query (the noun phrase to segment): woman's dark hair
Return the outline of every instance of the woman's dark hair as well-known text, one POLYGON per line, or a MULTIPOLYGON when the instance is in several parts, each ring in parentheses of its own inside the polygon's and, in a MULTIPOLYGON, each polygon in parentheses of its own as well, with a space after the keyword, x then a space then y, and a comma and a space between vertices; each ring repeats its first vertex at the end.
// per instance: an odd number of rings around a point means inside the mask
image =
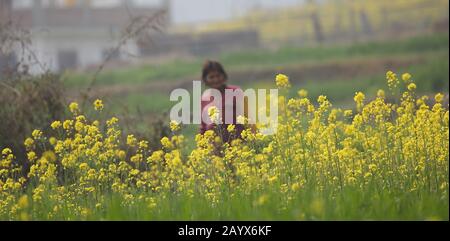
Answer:
POLYGON ((216 71, 222 74, 224 74, 223 75, 226 81, 228 78, 228 76, 223 67, 219 62, 211 60, 206 60, 203 66, 202 73, 202 80, 205 81, 208 74, 212 71, 216 71))

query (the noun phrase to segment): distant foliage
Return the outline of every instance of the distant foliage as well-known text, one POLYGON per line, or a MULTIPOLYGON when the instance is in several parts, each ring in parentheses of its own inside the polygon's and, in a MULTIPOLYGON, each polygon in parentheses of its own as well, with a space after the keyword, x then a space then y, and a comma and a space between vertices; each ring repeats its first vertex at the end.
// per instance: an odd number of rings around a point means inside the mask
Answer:
POLYGON ((64 93, 62 84, 58 76, 51 74, 45 74, 37 77, 26 77, 10 80, 3 80, 0 84, 2 86, 0 89, 0 146, 9 146, 21 157, 21 153, 25 153, 23 146, 23 139, 35 128, 41 128, 45 130, 48 122, 55 119, 62 118, 64 114, 64 93))

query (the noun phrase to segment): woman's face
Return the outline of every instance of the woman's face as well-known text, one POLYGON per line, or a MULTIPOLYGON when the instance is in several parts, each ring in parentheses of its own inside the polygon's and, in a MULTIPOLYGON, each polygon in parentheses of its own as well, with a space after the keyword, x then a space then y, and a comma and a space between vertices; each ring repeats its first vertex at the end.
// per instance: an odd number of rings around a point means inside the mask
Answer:
POLYGON ((226 81, 226 80, 223 74, 217 71, 210 71, 206 77, 206 85, 207 85, 212 88, 221 88, 226 81))

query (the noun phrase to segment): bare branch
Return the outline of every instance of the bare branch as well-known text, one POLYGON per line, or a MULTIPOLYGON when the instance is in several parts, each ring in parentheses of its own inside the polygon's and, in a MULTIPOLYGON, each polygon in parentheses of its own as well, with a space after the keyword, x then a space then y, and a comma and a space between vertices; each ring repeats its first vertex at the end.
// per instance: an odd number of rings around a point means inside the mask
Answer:
POLYGON ((105 59, 98 67, 94 73, 84 93, 80 93, 83 99, 82 102, 83 107, 90 97, 90 93, 97 80, 99 73, 103 70, 105 66, 112 58, 115 54, 119 52, 121 48, 125 45, 128 40, 138 37, 141 33, 147 29, 151 29, 161 31, 162 29, 159 25, 162 17, 166 14, 166 10, 162 10, 158 12, 151 16, 139 16, 133 17, 131 12, 128 9, 128 14, 130 15, 131 21, 122 32, 122 35, 116 45, 108 53, 105 59))

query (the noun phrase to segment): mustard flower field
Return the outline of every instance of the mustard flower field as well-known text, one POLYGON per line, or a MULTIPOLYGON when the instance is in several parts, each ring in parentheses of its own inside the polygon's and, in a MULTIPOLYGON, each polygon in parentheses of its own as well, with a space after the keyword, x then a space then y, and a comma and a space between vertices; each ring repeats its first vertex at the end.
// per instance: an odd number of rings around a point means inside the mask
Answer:
MULTIPOLYGON (((24 142, 27 150, 28 168, 19 166, 14 153, 7 147, 1 147, 0 166, 0 220, 449 220, 449 112, 442 93, 435 93, 431 96, 417 96, 414 77, 407 73, 399 74, 389 71, 386 75, 386 90, 378 90, 376 98, 368 99, 365 93, 357 92, 354 96, 355 108, 345 109, 334 106, 324 95, 309 100, 307 90, 298 90, 297 98, 278 97, 279 112, 277 133, 266 135, 247 129, 243 131, 242 136, 227 144, 212 130, 195 136, 195 149, 186 148, 187 139, 179 133, 183 126, 175 122, 170 123, 172 135, 160 139, 162 149, 151 150, 147 141, 138 139, 132 135, 125 136, 121 128, 121 120, 113 116, 103 116, 106 107, 100 99, 92 103, 90 115, 76 103, 71 103, 68 107, 74 118, 49 123, 51 131, 34 130, 24 142)), ((275 80, 281 94, 291 89, 288 76, 278 74, 275 80)), ((232 124, 227 131, 233 134, 236 130, 232 124)), ((246 124, 245 118, 241 118, 240 123, 246 124)))

